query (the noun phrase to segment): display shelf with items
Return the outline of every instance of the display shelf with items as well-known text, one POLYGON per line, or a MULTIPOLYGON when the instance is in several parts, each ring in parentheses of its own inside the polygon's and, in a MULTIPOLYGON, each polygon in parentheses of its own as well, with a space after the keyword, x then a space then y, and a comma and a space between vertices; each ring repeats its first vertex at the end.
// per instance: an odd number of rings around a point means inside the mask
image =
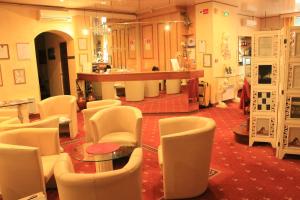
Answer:
POLYGON ((279 71, 281 66, 280 39, 282 35, 280 31, 260 31, 254 33, 252 42, 253 52, 251 67, 251 86, 250 123, 249 146, 252 146, 254 142, 263 142, 270 143, 274 149, 277 147, 277 135, 279 106, 279 99, 280 95, 279 90, 279 85, 280 75, 279 71))
POLYGON ((282 118, 281 122, 279 126, 278 140, 277 157, 283 159, 286 154, 300 154, 300 50, 300 41, 296 38, 300 38, 300 27, 292 27, 288 32, 287 39, 287 43, 285 44, 287 57, 285 61, 284 70, 283 72, 284 76, 283 78, 284 82, 282 92, 282 98, 280 99, 282 110, 280 117, 282 118))
POLYGON ((247 36, 240 36, 238 39, 238 60, 239 66, 247 66, 251 65, 251 37, 247 36))

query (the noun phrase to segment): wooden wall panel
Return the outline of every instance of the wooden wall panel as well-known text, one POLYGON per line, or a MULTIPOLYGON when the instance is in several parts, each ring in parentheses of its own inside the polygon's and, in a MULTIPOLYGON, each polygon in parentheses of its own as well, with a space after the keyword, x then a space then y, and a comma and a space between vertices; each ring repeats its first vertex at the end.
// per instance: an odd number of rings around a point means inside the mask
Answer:
POLYGON ((157 39, 158 37, 158 66, 162 72, 166 70, 166 63, 165 46, 165 37, 164 24, 157 24, 158 34, 157 39))
POLYGON ((135 59, 136 57, 136 27, 131 27, 129 28, 128 29, 128 45, 127 43, 128 47, 128 59, 135 59))

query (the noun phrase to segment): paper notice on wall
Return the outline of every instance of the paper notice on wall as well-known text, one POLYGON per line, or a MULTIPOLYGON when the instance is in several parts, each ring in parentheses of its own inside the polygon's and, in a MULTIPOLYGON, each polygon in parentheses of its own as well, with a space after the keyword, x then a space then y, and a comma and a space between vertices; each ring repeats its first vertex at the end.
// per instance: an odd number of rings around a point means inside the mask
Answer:
POLYGON ((145 39, 145 44, 144 42, 145 46, 145 50, 151 50, 151 40, 149 39, 145 39))
POLYGON ((199 43, 199 52, 201 53, 205 53, 206 49, 206 44, 205 40, 200 40, 199 43))

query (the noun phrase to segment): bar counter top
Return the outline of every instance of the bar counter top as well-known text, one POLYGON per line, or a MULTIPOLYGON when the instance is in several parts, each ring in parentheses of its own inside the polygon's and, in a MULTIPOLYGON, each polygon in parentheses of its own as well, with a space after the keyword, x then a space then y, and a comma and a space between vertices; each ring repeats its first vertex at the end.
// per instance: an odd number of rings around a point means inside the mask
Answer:
POLYGON ((204 76, 204 71, 202 70, 192 70, 190 71, 180 71, 176 72, 172 71, 162 72, 158 71, 152 72, 124 72, 102 73, 77 73, 77 79, 80 80, 87 80, 97 82, 102 82, 121 81, 125 81, 146 80, 155 80, 176 79, 186 79, 199 78, 204 76))

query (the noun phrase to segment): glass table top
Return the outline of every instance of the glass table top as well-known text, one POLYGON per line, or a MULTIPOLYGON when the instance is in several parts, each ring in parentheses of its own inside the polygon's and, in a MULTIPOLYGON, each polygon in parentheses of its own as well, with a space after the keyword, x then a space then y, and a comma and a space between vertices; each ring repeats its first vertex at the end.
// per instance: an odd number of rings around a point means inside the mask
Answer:
POLYGON ((90 146, 94 144, 92 143, 82 143, 73 148, 71 152, 70 151, 70 156, 76 160, 86 162, 98 162, 109 161, 113 160, 130 156, 133 151, 135 147, 133 146, 120 146, 120 148, 113 152, 99 155, 91 154, 87 153, 86 149, 90 146))

